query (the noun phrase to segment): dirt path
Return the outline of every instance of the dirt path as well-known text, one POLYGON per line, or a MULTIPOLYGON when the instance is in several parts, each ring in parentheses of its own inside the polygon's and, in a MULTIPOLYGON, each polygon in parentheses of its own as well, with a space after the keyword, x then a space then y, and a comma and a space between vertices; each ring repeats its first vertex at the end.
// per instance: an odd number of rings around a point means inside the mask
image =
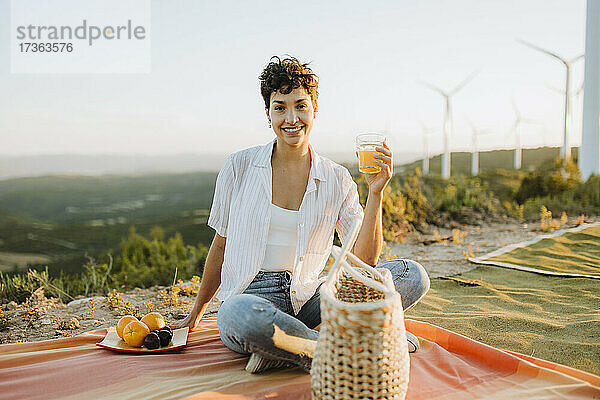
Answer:
POLYGON ((453 229, 438 228, 438 235, 422 236, 418 235, 411 237, 404 243, 395 243, 390 245, 391 253, 398 257, 412 259, 422 264, 428 272, 431 278, 453 275, 469 271, 477 267, 477 265, 469 262, 466 258, 467 254, 472 256, 482 255, 511 243, 517 243, 531 238, 541 233, 537 229, 538 225, 511 223, 507 224, 494 224, 482 226, 464 226, 453 229), (430 241, 440 237, 451 237, 451 239, 425 245, 421 241, 430 241))

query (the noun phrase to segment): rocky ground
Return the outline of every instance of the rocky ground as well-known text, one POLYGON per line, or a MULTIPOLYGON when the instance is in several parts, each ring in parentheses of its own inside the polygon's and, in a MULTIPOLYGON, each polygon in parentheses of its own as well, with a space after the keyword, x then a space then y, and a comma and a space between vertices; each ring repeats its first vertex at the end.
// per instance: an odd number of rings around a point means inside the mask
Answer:
POLYGON ((423 235, 415 234, 402 243, 393 243, 389 245, 391 256, 412 259, 422 264, 427 270, 431 278, 454 275, 468 271, 477 267, 477 265, 468 261, 467 256, 471 257, 485 254, 509 244, 521 242, 532 238, 541 233, 538 224, 513 223, 493 224, 478 226, 456 225, 452 228, 435 228, 432 235, 423 235))
MULTIPOLYGON (((0 319, 0 343, 9 343, 44 340, 76 335, 82 332, 115 326, 121 315, 132 314, 141 316, 150 311, 158 311, 163 315, 168 323, 185 317, 192 306, 195 298, 193 291, 198 285, 193 282, 185 282, 176 287, 175 292, 180 291, 175 297, 171 287, 158 286, 147 289, 138 288, 124 293, 113 292, 108 295, 84 298, 82 296, 65 304, 61 300, 46 297, 43 288, 39 289, 23 304, 10 303, 1 305, 5 320, 0 319)), ((453 275, 468 271, 478 266, 466 260, 467 256, 482 255, 505 245, 526 240, 541 233, 538 224, 514 223, 500 223, 478 226, 455 226, 447 229, 439 228, 430 235, 413 234, 403 243, 395 243, 383 249, 382 259, 399 257, 414 259, 424 265, 432 278, 453 275)), ((219 306, 215 303, 210 305, 205 316, 214 317, 219 306)))
MULTIPOLYGON (((51 339, 76 335, 83 332, 114 326, 122 315, 132 314, 140 317, 151 311, 159 311, 165 318, 167 323, 184 318, 192 307, 195 295, 190 296, 178 295, 175 303, 170 288, 157 286, 146 289, 136 288, 125 293, 113 292, 107 296, 81 297, 67 303, 55 298, 46 298, 43 288, 38 289, 26 302, 19 304, 12 302, 2 306, 3 313, 6 319, 6 326, 0 333, 0 343, 10 343, 51 339)), ((209 307, 205 316, 215 316, 218 308, 215 303, 209 307)), ((194 286, 189 281, 186 285, 194 286)))

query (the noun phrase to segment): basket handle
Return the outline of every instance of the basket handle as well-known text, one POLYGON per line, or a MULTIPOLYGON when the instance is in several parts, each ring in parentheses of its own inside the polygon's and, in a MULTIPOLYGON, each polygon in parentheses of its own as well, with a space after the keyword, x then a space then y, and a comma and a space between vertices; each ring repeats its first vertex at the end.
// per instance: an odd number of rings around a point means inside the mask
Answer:
POLYGON ((367 264, 349 251, 350 245, 354 243, 358 235, 360 227, 361 225, 357 219, 352 226, 352 234, 347 242, 340 248, 336 246, 332 246, 331 253, 334 258, 334 262, 329 272, 326 284, 330 285, 337 275, 338 270, 342 268, 356 280, 366 285, 367 286, 388 294, 395 291, 395 288, 393 289, 384 284, 383 284, 360 273, 353 267, 344 260, 347 257, 371 273, 380 278, 382 282, 386 282, 386 280, 380 271, 367 264))

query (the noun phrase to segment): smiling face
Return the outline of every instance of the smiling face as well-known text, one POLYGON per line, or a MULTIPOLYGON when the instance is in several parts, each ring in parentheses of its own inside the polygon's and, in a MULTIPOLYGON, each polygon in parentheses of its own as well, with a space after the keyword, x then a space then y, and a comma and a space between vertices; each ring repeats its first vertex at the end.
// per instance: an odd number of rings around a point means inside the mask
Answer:
POLYGON ((267 115, 271 121, 273 129, 278 138, 278 143, 286 144, 292 147, 299 147, 308 143, 309 134, 312 128, 315 111, 310 96, 302 86, 293 90, 288 94, 284 94, 279 91, 271 93, 270 105, 269 109, 266 109, 267 115))

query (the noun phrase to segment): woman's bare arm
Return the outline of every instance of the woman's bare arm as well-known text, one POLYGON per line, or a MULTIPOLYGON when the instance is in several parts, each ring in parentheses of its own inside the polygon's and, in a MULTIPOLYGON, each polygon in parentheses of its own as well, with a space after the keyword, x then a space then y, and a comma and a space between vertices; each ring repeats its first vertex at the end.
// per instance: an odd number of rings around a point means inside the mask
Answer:
POLYGON ((189 326, 192 330, 201 319, 206 309, 210 303, 221 283, 221 270, 224 257, 226 238, 215 233, 215 235, 210 247, 206 260, 204 270, 200 287, 193 309, 187 317, 180 321, 170 324, 172 329, 176 329, 189 326))

